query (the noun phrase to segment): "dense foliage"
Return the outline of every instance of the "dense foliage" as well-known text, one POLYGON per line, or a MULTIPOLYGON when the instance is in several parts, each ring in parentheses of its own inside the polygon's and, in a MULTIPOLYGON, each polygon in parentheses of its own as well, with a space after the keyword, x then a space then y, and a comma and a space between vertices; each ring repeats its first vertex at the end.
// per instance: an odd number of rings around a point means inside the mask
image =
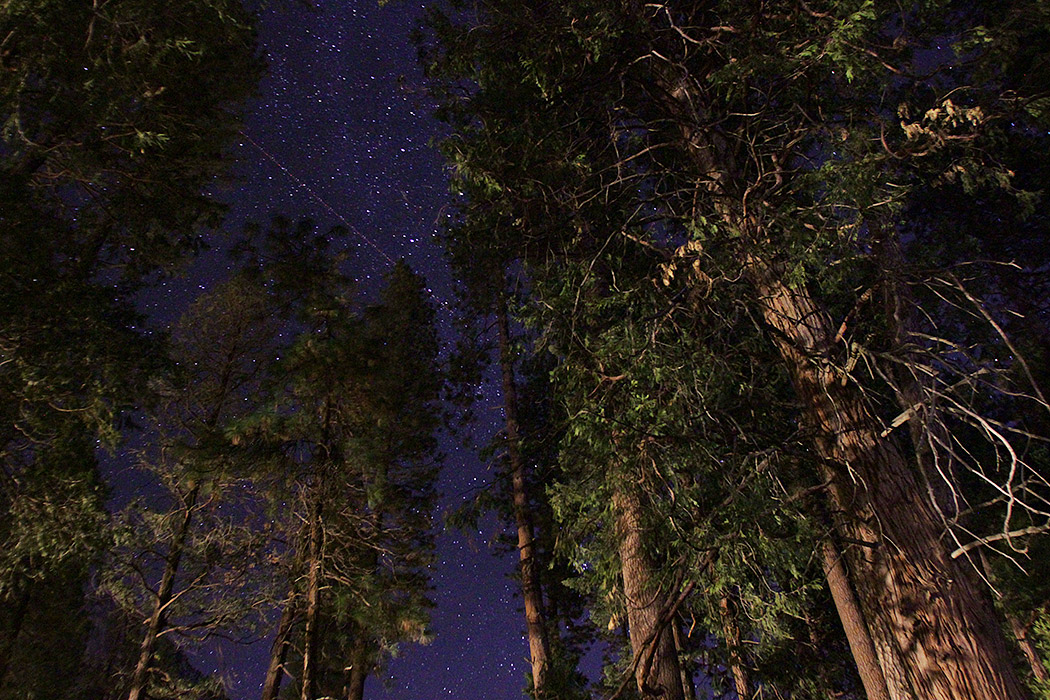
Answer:
POLYGON ((448 135, 440 144, 453 180, 452 215, 441 239, 460 288, 458 350, 446 365, 434 306, 423 278, 399 262, 367 298, 346 270, 347 232, 280 217, 235 236, 229 278, 205 292, 163 333, 134 309, 160 277, 178 272, 219 228, 223 208, 205 194, 221 174, 240 108, 261 74, 251 17, 236 0, 21 1, 0 10, 0 698, 222 698, 221 680, 194 669, 194 657, 222 640, 271 644, 261 698, 365 697, 365 685, 404 644, 428 642, 440 433, 449 412, 467 416, 480 381, 499 384, 502 426, 482 455, 494 464, 492 485, 447 520, 457 526, 494 512, 507 526, 500 553, 516 558, 531 669, 523 691, 536 698, 857 698, 902 700, 1048 697, 1050 622, 1046 535, 1050 529, 1050 404, 1047 400, 1050 279, 1046 194, 1050 181, 1050 11, 1043 1, 875 3, 871 0, 456 2, 432 9, 419 36, 420 55, 448 135), (604 672, 589 679, 580 666, 590 648, 602 652, 604 672))
MULTIPOLYGON (((533 330, 537 351, 555 355, 550 387, 562 413, 558 478, 546 487, 562 530, 561 553, 576 566, 596 623, 613 629, 627 619, 629 643, 609 681, 622 693, 632 672, 641 696, 685 697, 694 691, 686 676, 730 674, 737 693, 823 696, 861 691, 832 650, 838 633, 815 624, 841 552, 850 583, 830 590, 849 639, 868 697, 1023 697, 1000 627, 1009 622, 1021 648, 1036 616, 997 618, 988 601, 1016 596, 990 571, 1004 569, 1035 610, 1046 610, 1038 576, 1032 539, 1047 530, 1046 411, 1039 360, 1046 335, 1045 190, 1047 179, 1046 9, 1037 3, 877 5, 871 2, 661 3, 523 3, 505 0, 432 13, 421 51, 453 134, 441 144, 453 172, 458 214, 445 237, 451 260, 476 296, 499 269, 530 294, 518 318, 533 330), (807 672, 791 678, 777 672, 778 650, 813 644, 807 672), (722 663, 711 664, 707 639, 691 645, 678 634, 683 618, 722 639, 722 663)), ((1044 663, 1028 655, 1033 679, 1045 677, 1044 663)))

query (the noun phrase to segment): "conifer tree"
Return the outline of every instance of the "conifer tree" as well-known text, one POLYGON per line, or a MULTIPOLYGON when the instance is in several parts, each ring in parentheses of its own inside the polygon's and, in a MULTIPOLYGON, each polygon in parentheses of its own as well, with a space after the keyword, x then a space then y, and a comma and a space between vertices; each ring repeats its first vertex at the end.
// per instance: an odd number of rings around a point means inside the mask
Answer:
POLYGON ((317 235, 308 222, 293 227, 280 220, 267 232, 263 248, 250 252, 258 262, 258 271, 284 303, 291 323, 300 331, 282 358, 273 380, 269 403, 236 428, 237 441, 252 445, 273 469, 278 488, 271 496, 287 504, 278 524, 289 544, 290 593, 283 603, 282 619, 263 693, 276 696, 286 668, 296 667, 299 697, 342 696, 360 700, 366 680, 399 643, 427 641, 429 566, 434 542, 431 521, 438 456, 434 434, 440 421, 437 406, 443 380, 437 363, 438 347, 433 311, 422 279, 400 263, 387 274, 378 301, 356 310, 351 282, 327 247, 339 234, 317 235))
POLYGON ((1046 406, 1037 382, 997 317, 1006 317, 994 282, 981 292, 955 273, 974 258, 942 259, 918 275, 931 248, 940 251, 952 243, 915 213, 913 203, 953 188, 996 204, 1018 221, 1028 213, 1046 169, 1025 160, 1016 145, 1038 148, 1045 116, 1040 90, 1017 66, 1040 73, 1046 56, 1016 38, 1046 32, 1045 12, 1026 2, 1011 3, 998 17, 927 2, 893 14, 870 3, 778 3, 759 7, 705 3, 526 6, 511 2, 489 2, 477 24, 462 32, 447 18, 432 22, 444 45, 428 59, 433 73, 448 79, 443 111, 456 130, 444 147, 471 197, 493 202, 521 235, 499 240, 535 269, 584 270, 539 299, 549 308, 560 293, 573 302, 559 312, 570 330, 564 343, 586 346, 580 311, 599 305, 607 293, 586 288, 591 276, 616 291, 676 278, 690 295, 704 297, 721 282, 746 310, 777 355, 770 359, 791 382, 807 453, 789 461, 822 485, 857 597, 890 697, 1024 697, 977 570, 961 556, 975 547, 1040 533, 1046 480, 1036 453, 1002 415, 1003 406, 1046 406), (1012 525, 1014 510, 991 537, 974 537, 978 521, 966 504, 984 502, 996 513, 1001 498, 983 489, 1014 494, 1024 481, 1023 528, 1012 525), (981 439, 1001 467, 993 477, 977 455, 981 439), (646 257, 651 261, 628 272, 604 259, 646 257), (963 39, 956 54, 935 48, 948 32, 963 39), (999 356, 1008 371, 987 360, 999 356), (946 547, 949 532, 960 547, 946 547))

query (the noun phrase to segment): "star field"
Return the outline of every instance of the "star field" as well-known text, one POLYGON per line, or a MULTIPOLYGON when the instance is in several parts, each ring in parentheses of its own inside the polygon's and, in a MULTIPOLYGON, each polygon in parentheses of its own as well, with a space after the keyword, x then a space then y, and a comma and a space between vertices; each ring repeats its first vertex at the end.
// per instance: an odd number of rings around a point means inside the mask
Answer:
MULTIPOLYGON (((339 224, 349 228, 355 253, 350 264, 365 293, 394 259, 403 258, 426 277, 434 297, 444 306, 452 299, 452 281, 435 239, 449 187, 439 157, 430 145, 441 127, 430 115, 409 35, 421 15, 422 5, 397 2, 382 8, 373 0, 357 0, 347 3, 325 3, 313 11, 293 2, 269 3, 260 13, 260 44, 270 71, 247 114, 244 134, 234 148, 236 183, 218 194, 231 207, 227 226, 234 231, 248 221, 265 222, 278 213, 292 219, 311 217, 322 231, 339 224)), ((486 547, 500 526, 489 520, 474 534, 451 532, 440 534, 434 578, 433 644, 423 647, 408 644, 380 678, 369 678, 365 696, 373 700, 521 699, 528 666, 524 626, 512 578, 514 560, 496 558, 486 547)), ((258 697, 268 656, 269 639, 247 646, 226 645, 212 649, 201 661, 206 670, 226 673, 234 700, 258 697)), ((486 483, 490 476, 472 453, 450 437, 441 446, 448 456, 440 485, 443 509, 454 506, 466 493, 486 483)), ((202 281, 222 277, 227 264, 219 244, 197 264, 190 278, 166 282, 167 293, 152 302, 151 312, 180 306, 206 286, 202 281)), ((477 413, 499 420, 498 395, 477 413)), ((445 337, 450 337, 450 314, 444 308, 439 315, 445 337)), ((478 445, 486 439, 493 426, 479 426, 478 445)))

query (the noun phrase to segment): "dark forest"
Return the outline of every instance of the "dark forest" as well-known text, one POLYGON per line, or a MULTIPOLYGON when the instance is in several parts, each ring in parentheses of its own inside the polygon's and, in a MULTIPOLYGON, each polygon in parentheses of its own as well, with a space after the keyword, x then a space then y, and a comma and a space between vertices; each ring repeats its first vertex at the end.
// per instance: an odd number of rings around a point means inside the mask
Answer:
MULTIPOLYGON (((489 551, 513 567, 523 659, 516 694, 541 700, 715 699, 1022 700, 1050 699, 1050 9, 1045 1, 708 0, 703 2, 452 0, 427 6, 405 51, 422 71, 414 92, 441 126, 433 147, 445 164, 444 213, 436 240, 455 285, 454 299, 435 296, 426 271, 383 254, 384 274, 365 281, 347 251, 372 235, 287 210, 232 228, 217 192, 233 175, 246 112, 267 73, 255 8, 234 0, 9 0, 0 13, 0 700, 222 700, 232 696, 228 678, 201 665, 201 655, 224 645, 255 645, 265 658, 248 698, 362 700, 431 639, 441 533, 498 523, 489 551), (187 278, 209 250, 228 262, 169 318, 148 311, 164 280, 187 278), (487 486, 450 499, 440 491, 443 472, 462 468, 456 441, 489 469, 487 486), (488 421, 491 441, 474 439, 488 421)), ((280 0, 302 12, 343 12, 280 0)))

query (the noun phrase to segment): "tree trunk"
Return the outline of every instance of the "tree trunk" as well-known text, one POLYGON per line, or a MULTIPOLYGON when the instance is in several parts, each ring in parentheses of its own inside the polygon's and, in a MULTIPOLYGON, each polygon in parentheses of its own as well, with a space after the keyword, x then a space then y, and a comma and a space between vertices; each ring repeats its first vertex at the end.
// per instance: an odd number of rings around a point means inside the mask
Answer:
POLYGON ((131 679, 128 700, 139 700, 145 691, 148 681, 148 671, 152 663, 158 637, 165 627, 167 608, 172 599, 173 588, 193 516, 193 511, 199 492, 200 485, 195 482, 187 495, 181 520, 173 535, 159 588, 156 595, 153 611, 147 625, 147 631, 141 644, 139 657, 131 679))
POLYGON ((538 698, 543 697, 547 670, 549 662, 549 637, 544 612, 543 597, 535 553, 534 528, 529 507, 525 481, 525 469, 520 450, 520 440, 517 413, 517 394, 510 348, 509 327, 505 301, 501 295, 496 305, 503 395, 508 456, 510 461, 513 498, 513 508, 517 529, 517 543, 520 560, 520 575, 531 660, 534 695, 538 698))
POLYGON ((1015 673, 994 610, 966 562, 951 559, 941 539, 944 527, 916 478, 916 470, 893 439, 880 436, 880 427, 857 388, 841 380, 830 362, 834 335, 830 318, 804 290, 791 289, 763 262, 750 260, 749 273, 760 298, 764 319, 777 333, 779 348, 802 406, 803 417, 827 476, 831 479, 830 492, 834 511, 844 514, 841 527, 844 540, 853 544, 843 553, 893 699, 933 700, 1021 699, 1028 697, 1015 673))
POLYGON ((730 667, 734 680, 735 689, 740 700, 751 700, 750 684, 747 670, 742 655, 741 636, 736 620, 736 603, 725 593, 720 599, 720 607, 724 637, 724 641, 728 650, 730 667))
POLYGON ((301 688, 300 700, 314 700, 314 687, 316 680, 316 672, 318 648, 318 627, 319 623, 322 553, 321 500, 319 494, 315 494, 310 509, 308 567, 301 688))
POLYGON ((280 689, 284 674, 284 665, 290 644, 290 635, 295 619, 297 597, 293 587, 284 605, 271 650, 270 658, 261 694, 261 700, 276 700, 280 689))
POLYGON ((364 694, 365 681, 369 673, 368 657, 369 647, 368 640, 361 630, 357 630, 350 654, 350 667, 346 695, 347 700, 363 700, 364 694))
POLYGON ((832 540, 825 540, 822 546, 822 563, 830 591, 868 700, 890 700, 886 682, 876 654, 875 647, 851 586, 839 553, 832 540))
MULTIPOLYGON (((687 666, 679 661, 684 700, 696 700, 696 691, 692 676, 687 666)), ((671 623, 671 627, 675 645, 676 657, 681 659, 683 652, 683 643, 681 639, 680 627, 676 618, 671 623)))
POLYGON ((703 83, 702 76, 682 75, 671 62, 653 77, 659 98, 681 131, 683 153, 690 157, 706 191, 697 196, 713 197, 727 227, 738 234, 742 247, 740 257, 766 323, 771 327, 800 404, 804 426, 810 431, 823 479, 830 481, 829 495, 845 550, 848 571, 892 700, 1019 700, 1028 697, 1016 674, 992 605, 976 581, 968 562, 952 559, 941 538, 946 527, 918 480, 918 470, 896 443, 897 435, 882 436, 882 426, 869 407, 861 390, 834 370, 835 328, 827 314, 805 288, 788 286, 780 270, 754 255, 770 239, 762 221, 747 213, 737 193, 751 193, 753 201, 761 201, 762 186, 753 193, 730 145, 715 129, 699 128, 708 121, 704 94, 692 86, 703 83))
POLYGON ((633 658, 636 683, 643 698, 659 698, 663 700, 684 700, 682 680, 671 624, 661 624, 661 618, 667 599, 655 585, 655 568, 644 548, 645 533, 642 527, 641 502, 626 483, 614 492, 613 503, 616 516, 623 581, 627 607, 629 634, 633 658))
POLYGON ((1036 645, 1028 635, 1031 628, 1025 625, 1014 615, 1007 612, 1006 616, 1012 631, 1035 679, 1043 683, 1050 681, 1050 675, 1040 656, 1036 645))

